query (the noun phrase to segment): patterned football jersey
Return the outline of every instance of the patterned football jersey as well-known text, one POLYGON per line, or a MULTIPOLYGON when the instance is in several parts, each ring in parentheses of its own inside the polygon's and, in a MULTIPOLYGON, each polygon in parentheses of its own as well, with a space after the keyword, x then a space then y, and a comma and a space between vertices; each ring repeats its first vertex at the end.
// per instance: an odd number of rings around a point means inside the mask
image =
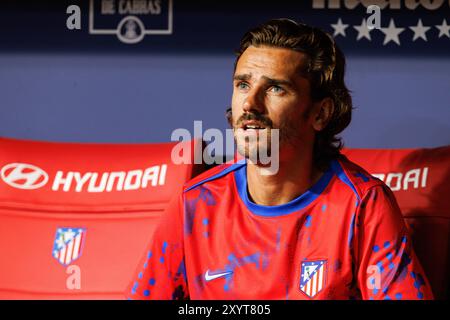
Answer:
POLYGON ((265 206, 256 204, 249 199, 247 188, 246 161, 218 166, 197 177, 184 186, 182 194, 174 198, 155 232, 154 236, 137 268, 136 274, 126 293, 129 299, 359 299, 433 299, 427 279, 413 250, 410 238, 394 196, 388 186, 342 156, 337 160, 332 161, 329 168, 313 186, 299 197, 283 205, 265 206))

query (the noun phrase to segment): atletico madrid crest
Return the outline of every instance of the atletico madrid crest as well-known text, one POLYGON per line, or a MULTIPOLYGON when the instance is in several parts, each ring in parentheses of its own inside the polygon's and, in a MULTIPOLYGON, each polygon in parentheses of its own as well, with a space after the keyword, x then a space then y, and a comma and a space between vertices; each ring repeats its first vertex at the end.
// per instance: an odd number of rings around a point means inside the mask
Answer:
POLYGON ((61 263, 62 265, 67 266, 77 259, 81 256, 85 237, 86 235, 86 228, 58 228, 56 234, 53 247, 53 257, 61 263))
POLYGON ((310 298, 314 298, 323 288, 326 282, 326 260, 318 260, 314 261, 303 261, 301 265, 300 286, 300 290, 310 298))

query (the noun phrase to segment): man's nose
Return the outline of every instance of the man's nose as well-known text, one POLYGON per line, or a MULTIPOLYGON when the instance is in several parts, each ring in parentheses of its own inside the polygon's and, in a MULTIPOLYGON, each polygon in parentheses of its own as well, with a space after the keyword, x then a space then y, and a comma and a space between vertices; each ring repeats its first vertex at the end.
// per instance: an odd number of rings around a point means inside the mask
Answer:
POLYGON ((247 96, 245 99, 243 104, 243 108, 244 112, 252 112, 263 113, 264 111, 264 98, 261 93, 260 91, 255 88, 255 89, 249 91, 247 96))

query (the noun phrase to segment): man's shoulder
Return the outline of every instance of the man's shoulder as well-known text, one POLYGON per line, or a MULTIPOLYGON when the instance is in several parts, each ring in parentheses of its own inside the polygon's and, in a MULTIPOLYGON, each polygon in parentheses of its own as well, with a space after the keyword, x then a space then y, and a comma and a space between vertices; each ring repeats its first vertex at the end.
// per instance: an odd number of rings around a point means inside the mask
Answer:
POLYGON ((219 180, 224 178, 246 165, 243 160, 237 162, 234 160, 218 165, 202 173, 185 183, 183 188, 183 192, 186 192, 195 188, 198 186, 208 182, 219 180))
POLYGON ((340 180, 350 188, 353 193, 355 193, 358 199, 362 199, 367 192, 371 189, 377 186, 383 187, 384 183, 380 180, 369 173, 363 168, 357 164, 349 160, 342 154, 332 165, 336 175, 340 180))

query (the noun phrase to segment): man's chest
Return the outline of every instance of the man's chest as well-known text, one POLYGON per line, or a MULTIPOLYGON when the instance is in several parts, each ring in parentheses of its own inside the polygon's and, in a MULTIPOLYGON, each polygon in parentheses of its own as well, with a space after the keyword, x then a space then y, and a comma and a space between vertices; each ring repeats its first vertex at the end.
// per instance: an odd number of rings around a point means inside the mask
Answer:
POLYGON ((350 220, 327 211, 326 204, 319 204, 304 211, 277 218, 271 217, 262 218, 254 215, 234 202, 222 203, 218 200, 214 206, 197 205, 191 231, 185 238, 186 265, 192 298, 231 299, 347 299, 351 293, 353 284, 352 257, 348 242, 349 228, 346 220, 350 220))

